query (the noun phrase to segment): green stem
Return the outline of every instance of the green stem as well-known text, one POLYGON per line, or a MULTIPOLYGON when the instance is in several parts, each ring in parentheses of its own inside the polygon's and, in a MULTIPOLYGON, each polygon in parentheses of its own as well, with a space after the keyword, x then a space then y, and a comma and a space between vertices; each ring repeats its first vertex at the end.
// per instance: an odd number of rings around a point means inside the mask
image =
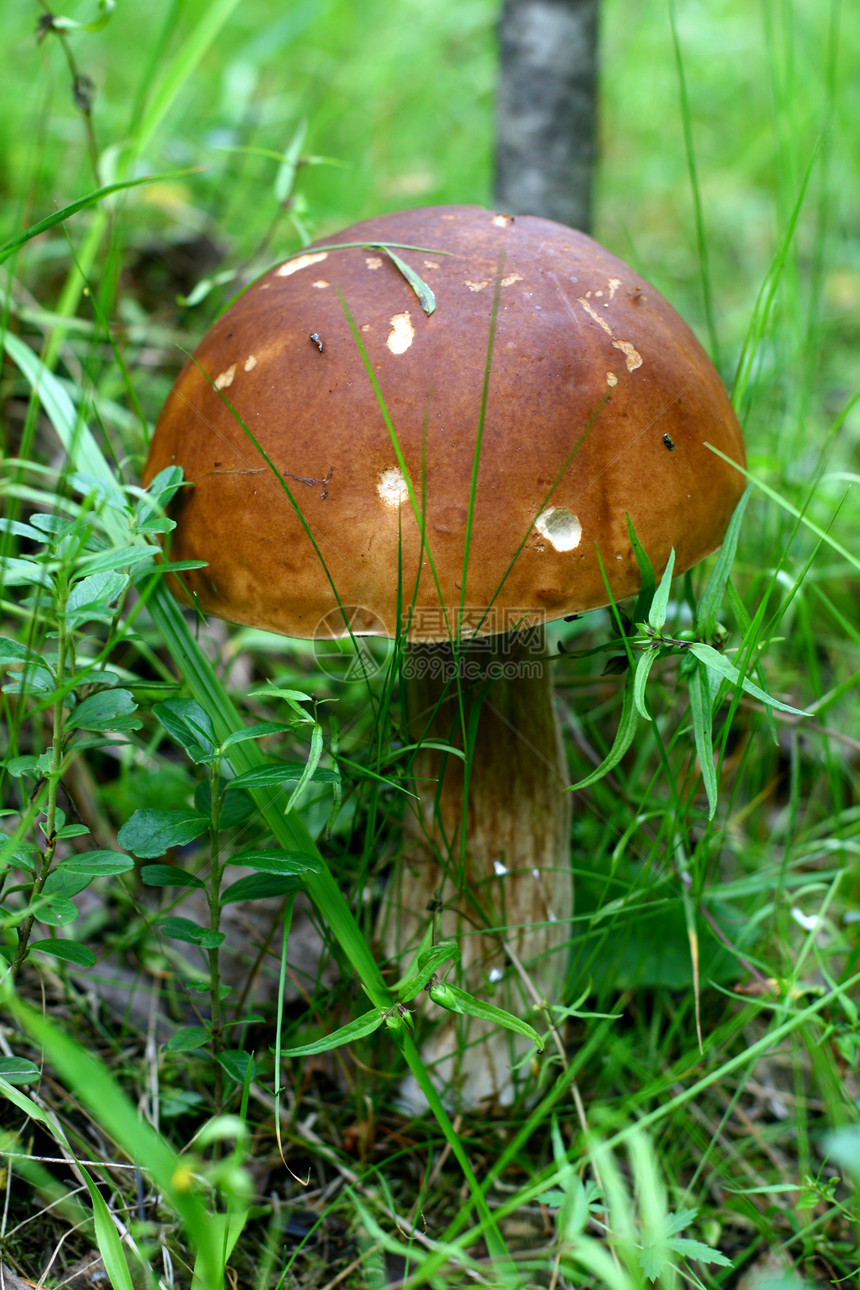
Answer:
MULTIPOLYGON (((219 762, 214 762, 210 769, 211 824, 210 829, 210 876, 209 893, 210 927, 213 936, 219 936, 221 908, 220 891, 222 871, 219 840, 220 797, 219 792, 219 762)), ((220 944, 216 942, 208 950, 210 977, 210 998, 213 1054, 215 1059, 214 1068, 214 1093, 216 1114, 222 1110, 223 1075, 220 1058, 223 1047, 220 964, 220 944)))
MULTIPOLYGON (((40 897, 52 867, 56 846, 56 823, 57 801, 63 761, 64 721, 65 694, 62 686, 69 643, 66 634, 62 612, 65 605, 65 595, 61 593, 58 617, 58 651, 56 677, 58 696, 53 705, 52 754, 48 782, 45 831, 46 845, 40 857, 38 868, 30 893, 31 906, 40 897)), ((36 914, 30 912, 17 929, 18 943, 11 967, 12 978, 16 978, 28 954, 29 942, 36 914)))
POLYGON ((521 1284, 494 1216, 488 1205, 484 1192, 474 1172, 455 1128, 430 1077, 410 1032, 403 1030, 395 1040, 403 1053, 454 1156, 461 1168, 471 1192, 472 1200, 480 1219, 481 1228, 490 1254, 494 1262, 494 1271, 502 1278, 501 1285, 517 1286, 521 1284))

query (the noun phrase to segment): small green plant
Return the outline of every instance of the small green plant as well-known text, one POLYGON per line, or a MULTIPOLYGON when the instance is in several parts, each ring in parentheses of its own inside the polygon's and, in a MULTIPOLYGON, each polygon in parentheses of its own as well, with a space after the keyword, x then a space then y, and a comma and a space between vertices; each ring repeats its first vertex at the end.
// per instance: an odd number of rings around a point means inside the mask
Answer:
MULTIPOLYGON (((199 947, 207 958, 210 1005, 210 1025, 180 1026, 166 1045, 171 1052, 187 1051, 211 1045, 215 1061, 215 1105, 221 1107, 221 1068, 241 1081, 252 1061, 251 1053, 225 1047, 224 988, 221 981, 220 954, 225 935, 220 926, 223 907, 235 901, 288 896, 301 889, 304 875, 321 867, 313 854, 280 849, 238 848, 227 840, 233 827, 245 825, 256 812, 248 788, 267 788, 278 794, 290 784, 293 788, 283 809, 286 815, 293 810, 303 789, 312 781, 330 783, 339 790, 339 772, 318 766, 322 750, 322 728, 302 707, 312 699, 299 691, 275 691, 292 713, 291 720, 257 722, 218 741, 209 714, 194 699, 170 699, 153 707, 153 714, 194 765, 206 768, 206 778, 198 783, 192 808, 168 810, 146 808, 135 811, 119 831, 119 842, 140 859, 158 859, 208 833, 209 860, 205 876, 173 864, 146 864, 141 870, 144 884, 184 892, 196 888, 206 892, 210 916, 208 926, 172 913, 159 918, 157 927, 165 937, 199 947), (306 764, 269 760, 263 766, 235 774, 230 763, 230 751, 243 742, 282 734, 310 725, 310 754, 306 764), (223 886, 231 865, 249 869, 250 873, 223 886)), ((250 1016, 233 1017, 230 1026, 247 1026, 250 1016)))
POLYGON ((63 781, 75 759, 85 752, 121 746, 142 725, 134 693, 135 677, 117 672, 105 662, 130 632, 135 610, 125 614, 130 592, 141 589, 155 577, 156 550, 149 538, 171 526, 158 512, 180 485, 179 472, 167 471, 148 494, 134 498, 114 515, 123 532, 109 540, 99 519, 99 505, 90 480, 72 476, 69 487, 83 494, 83 502, 69 502, 65 512, 33 513, 28 521, 0 520, 6 543, 24 544, 25 553, 3 555, 0 568, 5 586, 26 588, 19 604, 30 620, 25 642, 7 637, 0 639, 0 664, 7 678, 2 688, 13 716, 2 766, 2 777, 20 782, 20 809, 3 812, 12 831, 4 832, 0 857, 0 889, 5 899, 3 929, 7 939, 4 952, 14 978, 34 951, 84 967, 96 962, 94 950, 77 939, 58 935, 73 925, 79 912, 72 899, 95 880, 129 872, 135 864, 126 853, 101 848, 66 854, 63 845, 89 835, 90 829, 61 806, 63 781), (36 923, 54 929, 49 937, 32 940, 36 923))
POLYGON ((629 1184, 614 1154, 600 1141, 591 1142, 588 1152, 591 1177, 584 1183, 564 1148, 558 1122, 552 1122, 553 1151, 557 1172, 551 1187, 537 1198, 549 1207, 555 1216, 558 1244, 555 1266, 575 1283, 585 1273, 613 1290, 641 1290, 658 1282, 662 1290, 669 1290, 679 1284, 679 1270, 689 1277, 688 1261, 731 1268, 731 1260, 704 1242, 684 1235, 697 1218, 696 1208, 670 1210, 665 1182, 661 1176, 654 1146, 646 1133, 634 1129, 627 1137, 629 1184))
MULTIPOLYGON (((705 589, 693 610, 693 626, 673 634, 665 629, 672 586, 674 551, 657 586, 653 567, 628 518, 628 531, 641 573, 641 590, 631 617, 627 617, 614 603, 611 609, 619 634, 608 642, 583 654, 611 653, 606 672, 627 672, 619 726, 610 751, 595 770, 571 787, 576 791, 599 781, 617 766, 634 742, 640 717, 650 722, 652 718, 644 692, 654 662, 671 655, 681 656, 680 675, 687 679, 692 730, 701 773, 709 804, 709 819, 713 819, 719 801, 712 716, 725 688, 732 687, 757 699, 767 707, 798 716, 808 715, 772 697, 723 655, 729 634, 717 618, 735 556, 742 518, 751 492, 746 491, 736 509, 705 589)), ((565 650, 574 657, 584 655, 565 650)))

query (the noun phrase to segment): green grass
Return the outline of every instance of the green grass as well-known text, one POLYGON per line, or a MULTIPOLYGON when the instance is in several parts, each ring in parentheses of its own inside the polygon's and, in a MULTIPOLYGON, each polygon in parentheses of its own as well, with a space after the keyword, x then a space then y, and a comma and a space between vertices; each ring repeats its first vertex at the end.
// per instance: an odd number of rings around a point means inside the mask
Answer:
MULTIPOLYGON (((564 1059, 547 1059, 532 1097, 497 1116, 405 1120, 394 1104, 398 1078, 422 1067, 412 1039, 399 1031, 374 947, 374 926, 409 787, 392 655, 371 683, 334 679, 308 646, 185 619, 169 599, 145 549, 158 521, 132 490, 128 511, 87 496, 72 472, 136 487, 152 423, 180 362, 236 287, 216 286, 193 308, 176 304, 202 278, 277 258, 364 216, 412 203, 490 202, 495 6, 486 2, 157 3, 118 6, 102 29, 67 35, 75 66, 95 81, 91 134, 71 98, 69 65, 56 33, 35 42, 36 7, 10 3, 0 102, 0 243, 105 185, 170 173, 84 208, 13 250, 3 264, 3 511, 25 525, 34 512, 69 518, 68 534, 0 533, 8 564, 0 611, 5 679, 0 806, 6 810, 2 921, 2 953, 20 969, 5 981, 0 1128, 6 1165, 0 1260, 17 1273, 54 1284, 98 1248, 115 1286, 164 1284, 263 1287, 506 1286, 732 1286, 770 1252, 772 1286, 792 1267, 808 1286, 852 1284, 858 1273, 858 789, 860 641, 857 485, 860 296, 857 12, 840 3, 603 5, 598 238, 653 280, 708 342, 745 427, 752 489, 720 618, 730 633, 726 655, 775 697, 812 714, 799 719, 738 692, 714 711, 718 803, 712 819, 696 758, 688 685, 673 654, 654 663, 645 693, 652 715, 613 772, 576 795, 572 836, 576 889, 564 1059), (259 787, 229 794, 211 831, 221 758, 247 773, 265 760, 255 740, 226 745, 230 730, 272 722, 264 754, 330 769, 340 754, 342 783, 307 779, 299 811, 285 817, 259 787), (142 872, 160 853, 115 873, 106 860, 138 811, 182 811, 188 838, 167 857, 183 874, 142 872), (268 901, 239 901, 217 859, 221 840, 235 850, 280 848, 253 876, 268 901), (328 1055, 283 1055, 377 1009, 378 1030, 328 1055), (76 723, 66 702, 107 667, 114 708, 76 723), (294 188, 278 160, 292 145, 319 164, 298 166, 294 188), (194 239, 185 269, 170 268, 178 244, 194 239)), ((613 636, 611 617, 600 612, 555 629, 557 687, 573 779, 584 779, 611 750, 625 687, 591 651, 613 636)), ((714 563, 675 585, 667 623, 680 628, 714 563)), ((82 0, 62 13, 89 23, 100 9, 82 0)))

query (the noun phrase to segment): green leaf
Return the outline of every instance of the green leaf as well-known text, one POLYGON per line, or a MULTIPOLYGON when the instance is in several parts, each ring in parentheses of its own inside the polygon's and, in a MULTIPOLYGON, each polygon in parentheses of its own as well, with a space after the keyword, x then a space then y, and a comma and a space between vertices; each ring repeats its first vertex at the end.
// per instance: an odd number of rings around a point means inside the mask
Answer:
MULTIPOLYGON (((45 535, 49 535, 53 538, 58 539, 71 533, 75 526, 76 520, 53 513, 36 512, 30 515, 30 521, 34 527, 38 529, 42 535, 42 540, 45 540, 45 535)), ((73 405, 69 404, 69 408, 73 410, 73 405)), ((23 366, 21 370, 27 370, 23 366)))
POLYGON ((175 1052, 185 1052, 202 1047, 209 1043, 211 1039, 211 1031, 203 1026, 189 1026, 178 1029, 169 1040, 165 1046, 166 1051, 175 1052))
POLYGON ((694 1239, 674 1237, 669 1239, 667 1243, 670 1249, 682 1256, 706 1263, 727 1267, 732 1267, 733 1263, 731 1259, 704 1243, 694 1239))
POLYGON ((77 919, 79 911, 68 897, 59 894, 43 893, 32 903, 31 908, 38 922, 48 926, 64 927, 69 925, 77 919))
POLYGON ((41 1077, 41 1073, 38 1067, 30 1060, 11 1056, 0 1056, 0 1077, 12 1085, 33 1083, 39 1081, 41 1077))
POLYGON ((76 706, 69 715, 66 722, 67 728, 101 731, 139 729, 142 724, 140 720, 129 715, 138 708, 130 691, 123 689, 105 689, 89 696, 76 706))
POLYGON ((10 557, 3 557, 0 561, 4 583, 10 586, 25 585, 34 585, 52 589, 54 584, 52 577, 42 566, 31 559, 10 557))
POLYGON ((322 863, 311 855, 299 852, 290 852, 280 849, 239 851, 229 859, 231 864, 251 868, 261 873, 291 876, 299 876, 309 873, 319 873, 322 863))
POLYGON ((533 1027, 507 1011, 485 1001, 478 999, 455 986, 445 983, 438 983, 428 988, 428 994, 435 1003, 449 1011, 468 1015, 491 1022, 520 1034, 529 1039, 538 1050, 542 1051, 543 1045, 540 1037, 533 1027))
POLYGON ((144 884, 155 887, 205 888, 205 883, 196 875, 177 866, 160 864, 143 866, 141 870, 141 878, 144 884))
POLYGON ((696 642, 688 646, 688 651, 709 668, 718 673, 735 685, 740 684, 743 690, 766 705, 797 716, 808 716, 812 714, 793 707, 773 698, 746 677, 741 678, 739 671, 725 657, 712 647, 706 644, 696 642))
POLYGON ((239 901, 283 896, 302 889, 302 882, 298 877, 263 873, 252 873, 241 878, 227 887, 221 894, 221 906, 239 901))
POLYGON ((109 876, 129 871, 135 866, 131 857, 122 853, 108 850, 94 850, 73 857, 60 863, 59 870, 76 875, 99 876, 109 876))
POLYGON ((709 819, 713 819, 716 810, 718 797, 718 782, 713 756, 712 703, 707 669, 698 662, 688 679, 691 718, 693 726, 695 745, 701 773, 709 804, 709 819))
MULTIPOLYGON (((83 967, 93 966, 97 960, 95 952, 89 947, 73 941, 50 938, 31 942, 29 948, 30 952, 40 952, 51 956, 57 959, 83 967)), ((4 1074, 0 1069, 0 1075, 4 1074)))
POLYGON ((311 729, 311 736, 308 760, 298 781, 289 798, 285 808, 285 813, 289 814, 295 807, 305 787, 311 780, 317 768, 323 751, 324 745, 322 729, 318 724, 314 723, 311 729))
POLYGON ((656 588, 656 579, 652 563, 636 534, 629 514, 625 514, 629 538, 640 572, 640 590, 633 616, 633 621, 637 622, 648 617, 656 588))
POLYGON ((164 811, 150 808, 136 810, 120 829, 117 836, 121 846, 140 858, 156 858, 161 856, 170 848, 184 846, 202 835, 209 828, 209 818, 189 809, 164 811))
POLYGON ((244 1084, 250 1070, 253 1079, 254 1060, 251 1054, 243 1050, 224 1050, 217 1056, 220 1064, 230 1077, 240 1084, 244 1084))
MULTIPOLYGON (((142 546, 125 546, 118 548, 112 547, 84 557, 80 563, 84 572, 89 575, 129 568, 153 560, 155 549, 142 546)), ((125 582, 130 581, 126 575, 125 582)))
POLYGON ((135 506, 133 518, 135 527, 140 531, 151 517, 164 511, 184 483, 183 469, 178 466, 169 466, 158 473, 150 482, 144 496, 139 499, 135 506))
POLYGON ((297 690, 270 685, 250 692, 250 697, 257 697, 280 698, 290 707, 303 723, 313 721, 313 717, 301 707, 301 703, 313 703, 312 696, 297 690))
POLYGON ((442 941, 417 955, 397 993, 400 1001, 407 1002, 416 997, 419 992, 425 988, 431 977, 449 962, 459 963, 461 957, 460 948, 455 940, 442 941))
POLYGON ((39 764, 40 758, 29 754, 11 758, 8 762, 3 763, 4 768, 13 778, 34 777, 44 773, 39 764))
POLYGON ((567 791, 577 791, 590 786, 604 777, 619 763, 631 745, 635 736, 638 724, 638 714, 634 698, 634 681, 633 674, 628 672, 626 679, 620 720, 613 745, 603 762, 587 776, 570 787, 567 791))
MULTIPOLYGON (((286 783, 301 782, 307 768, 307 764, 284 762, 282 763, 270 763, 252 770, 244 772, 228 782, 227 788, 255 788, 281 785, 286 783)), ((333 783, 339 782, 339 774, 333 770, 317 766, 307 778, 316 782, 333 783)))
MULTIPOLYGON (((221 799, 221 806, 219 814, 219 829, 222 831, 248 819, 255 813, 256 808, 252 797, 241 788, 227 794, 226 790, 232 782, 219 775, 217 792, 221 799)), ((194 807, 199 813, 211 818, 212 812, 211 784, 208 776, 196 785, 194 795, 194 807)))
POLYGON ((43 893, 55 896, 61 896, 71 899, 89 886, 91 880, 88 876, 75 874, 67 872, 58 866, 49 873, 43 888, 43 893))
POLYGON ((118 192, 145 184, 150 184, 190 174, 186 170, 156 175, 146 176, 107 185, 91 192, 56 211, 8 240, 0 246, 0 263, 33 238, 63 222, 78 212, 98 203, 106 197, 118 192))
POLYGON ((281 1055, 287 1057, 306 1056, 328 1051, 342 1045, 362 1038, 373 1033, 383 1024, 385 1012, 374 1009, 326 1036, 311 1043, 281 1050, 281 1055))
POLYGON ((153 713, 159 722, 177 743, 181 746, 192 761, 199 762, 207 758, 216 751, 216 742, 213 725, 208 713, 193 699, 171 699, 153 706, 153 713))
POLYGON ((44 693, 49 693, 55 689, 55 680, 53 675, 47 668, 37 667, 29 667, 24 671, 11 673, 11 680, 2 687, 4 693, 14 694, 39 692, 44 693))
POLYGON ((290 723, 268 721, 253 724, 243 729, 230 733, 222 742, 221 747, 225 751, 237 744, 247 740, 261 738, 269 735, 282 733, 290 731, 292 727, 290 723))
POLYGON ((388 246, 384 244, 378 244, 373 248, 383 250, 393 262, 412 288, 419 300, 425 314, 430 315, 435 311, 436 302, 434 293, 419 275, 399 256, 388 246))
POLYGON ((0 666, 36 664, 47 670, 47 662, 41 655, 33 652, 25 645, 11 638, 0 637, 0 666))
POLYGON ((37 529, 30 525, 16 520, 11 520, 7 518, 0 518, 0 531, 27 538, 30 540, 43 544, 45 540, 45 535, 37 529))
POLYGON ((67 839, 75 837, 87 835, 90 831, 86 825, 82 824, 69 824, 57 829, 55 836, 59 839, 67 839))
POLYGON ((681 1209, 669 1212, 663 1219, 663 1231, 665 1236, 669 1237, 677 1235, 691 1225, 696 1219, 698 1215, 698 1208, 686 1207, 681 1209))
POLYGON ((748 486, 735 509, 724 537, 722 545, 707 585, 699 601, 695 621, 695 629, 698 635, 708 642, 717 626, 719 610, 725 594, 726 586, 734 560, 742 520, 752 489, 748 486))
POLYGON ((112 1290, 135 1290, 120 1237, 112 1219, 107 1205, 96 1184, 84 1166, 78 1165, 89 1193, 92 1206, 97 1245, 112 1290))
POLYGON ((674 547, 670 552, 669 558, 661 581, 654 595, 648 617, 648 622, 656 632, 660 632, 665 624, 667 609, 675 561, 674 547))
POLYGON ((651 717, 645 705, 645 688, 651 668, 659 651, 651 646, 643 652, 637 660, 634 673, 633 690, 633 699, 637 712, 650 722, 651 717))
POLYGON ((64 617, 68 627, 76 627, 88 621, 101 619, 110 620, 115 612, 115 603, 124 592, 129 582, 128 576, 117 572, 104 571, 91 574, 75 584, 67 597, 64 617))
POLYGON ((158 920, 157 925, 168 938, 191 944, 196 944, 205 949, 215 948, 224 942, 225 937, 224 933, 216 932, 189 919, 183 917, 171 916, 158 920))

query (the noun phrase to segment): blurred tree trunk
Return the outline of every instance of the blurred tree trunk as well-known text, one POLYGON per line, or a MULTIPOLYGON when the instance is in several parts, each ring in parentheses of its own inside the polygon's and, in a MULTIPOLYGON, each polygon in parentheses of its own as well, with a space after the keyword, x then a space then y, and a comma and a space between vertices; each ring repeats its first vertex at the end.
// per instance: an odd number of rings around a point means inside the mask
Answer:
POLYGON ((597 34, 598 0, 505 0, 499 28, 501 61, 498 101, 495 201, 499 210, 546 217, 587 232, 591 222, 591 187, 596 148, 597 34))

